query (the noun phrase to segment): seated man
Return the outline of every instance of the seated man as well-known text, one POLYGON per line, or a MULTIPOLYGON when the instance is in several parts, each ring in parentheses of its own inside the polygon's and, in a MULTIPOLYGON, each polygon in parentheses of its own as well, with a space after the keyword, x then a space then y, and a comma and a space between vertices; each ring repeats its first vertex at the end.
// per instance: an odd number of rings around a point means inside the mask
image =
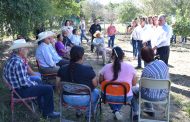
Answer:
MULTIPOLYGON (((41 76, 42 75, 38 72, 34 72, 28 63, 28 59, 27 58, 23 58, 25 64, 28 66, 27 71, 28 75, 30 76, 30 80, 40 83, 42 83, 41 76)), ((20 39, 26 39, 21 35, 17 35, 17 40, 20 39)), ((13 51, 12 54, 14 53, 13 51)))
POLYGON ((104 39, 105 38, 101 37, 101 32, 100 31, 96 31, 94 35, 93 36, 95 37, 93 41, 93 45, 96 47, 97 59, 99 59, 99 57, 100 53, 102 56, 104 66, 106 63, 106 51, 107 51, 105 47, 105 46, 104 42, 105 44, 104 39))
POLYGON ((74 45, 68 37, 68 31, 64 29, 62 30, 63 42, 63 43, 66 47, 67 50, 68 46, 70 48, 74 45))
POLYGON ((40 72, 44 74, 53 73, 57 73, 58 70, 60 66, 65 65, 63 64, 67 64, 70 62, 68 61, 63 59, 57 54, 56 50, 55 50, 50 42, 50 38, 53 34, 51 31, 51 33, 47 31, 48 32, 42 32, 38 35, 39 39, 37 40, 38 44, 40 40, 40 43, 36 51, 36 58, 39 64, 40 72))
MULTIPOLYGON (((154 52, 152 48, 148 47, 143 47, 141 51, 142 58, 147 64, 145 68, 143 69, 141 77, 156 79, 169 79, 169 74, 167 65, 161 60, 154 60, 154 52)), ((160 90, 150 89, 142 88, 141 91, 142 95, 141 93, 142 98, 153 101, 163 100, 166 99, 168 92, 167 90, 163 89, 164 90, 160 90)), ((153 110, 152 104, 145 103, 145 107, 150 110, 153 110)), ((151 116, 155 115, 151 112, 146 112, 146 109, 145 112, 151 116)))
POLYGON ((31 80, 29 74, 28 76, 27 70, 28 66, 27 65, 24 61, 23 58, 27 58, 28 51, 28 47, 29 47, 33 46, 29 43, 25 43, 27 42, 23 39, 19 39, 14 41, 12 46, 8 49, 11 50, 14 52, 7 61, 3 69, 3 74, 6 79, 10 84, 18 93, 20 96, 24 98, 29 97, 37 97, 40 109, 42 109, 42 111, 43 117, 47 118, 53 118, 58 117, 61 115, 59 113, 55 112, 53 112, 54 110, 53 94, 53 90, 51 86, 47 85, 38 84, 37 82, 31 80))

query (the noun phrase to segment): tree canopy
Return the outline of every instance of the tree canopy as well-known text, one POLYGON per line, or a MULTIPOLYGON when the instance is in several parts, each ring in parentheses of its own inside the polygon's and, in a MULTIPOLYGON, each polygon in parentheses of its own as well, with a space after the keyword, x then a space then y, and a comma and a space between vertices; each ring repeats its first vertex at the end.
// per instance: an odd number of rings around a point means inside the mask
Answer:
POLYGON ((33 33, 35 29, 36 28, 42 24, 42 23, 47 25, 48 26, 52 26, 53 22, 56 22, 61 20, 62 18, 71 16, 72 15, 78 16, 80 13, 80 5, 74 0, 2 0, 0 3, 0 37, 4 36, 5 35, 10 35, 14 36, 17 34, 29 35, 32 31, 33 33))

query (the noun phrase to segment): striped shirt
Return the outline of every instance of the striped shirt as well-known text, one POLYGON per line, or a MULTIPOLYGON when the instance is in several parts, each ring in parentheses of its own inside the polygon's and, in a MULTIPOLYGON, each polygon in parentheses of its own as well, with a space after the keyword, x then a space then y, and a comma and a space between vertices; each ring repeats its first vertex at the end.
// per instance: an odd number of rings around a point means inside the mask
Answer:
MULTIPOLYGON (((141 77, 156 79, 169 79, 169 74, 167 65, 162 61, 160 60, 156 60, 150 63, 143 69, 141 77)), ((142 86, 141 92, 142 98, 146 98, 145 99, 154 101, 155 100, 163 100, 167 97, 168 91, 165 89, 158 90, 154 89, 150 89, 144 88, 142 86)))
POLYGON ((6 79, 10 84, 13 88, 17 88, 28 87, 33 86, 38 84, 34 81, 31 81, 29 76, 27 72, 27 70, 28 66, 20 56, 13 54, 7 61, 5 64, 3 71, 3 74, 6 79))

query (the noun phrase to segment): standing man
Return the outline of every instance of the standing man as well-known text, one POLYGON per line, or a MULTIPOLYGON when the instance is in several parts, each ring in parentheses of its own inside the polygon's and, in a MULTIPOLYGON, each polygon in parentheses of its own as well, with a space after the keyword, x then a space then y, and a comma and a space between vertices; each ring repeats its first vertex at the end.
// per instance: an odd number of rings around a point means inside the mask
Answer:
POLYGON ((19 39, 14 41, 12 46, 8 50, 13 52, 12 54, 6 62, 4 67, 3 70, 3 75, 5 78, 9 83, 18 93, 22 98, 31 97, 37 97, 38 103, 39 103, 39 107, 42 111, 42 113, 43 117, 47 118, 58 118, 60 115, 60 113, 56 112, 54 112, 53 90, 52 86, 47 85, 43 84, 40 84, 31 79, 30 78, 30 77, 27 70, 28 68, 28 66, 23 59, 27 57, 29 49, 28 48, 33 46, 29 43, 26 43, 25 39, 19 39))
POLYGON ((159 20, 158 18, 160 28, 157 33, 158 33, 155 39, 156 44, 155 45, 153 49, 154 50, 158 49, 157 50, 157 55, 161 56, 160 57, 160 60, 164 61, 168 66, 168 62, 170 50, 170 39, 172 34, 172 30, 170 26, 166 23, 166 16, 164 15, 159 16, 159 20))
POLYGON ((141 50, 143 46, 144 43, 145 45, 148 38, 147 31, 146 20, 143 16, 141 19, 140 17, 140 25, 136 27, 132 33, 132 35, 136 35, 135 37, 137 38, 134 40, 137 40, 137 52, 138 60, 138 64, 136 68, 137 69, 143 68, 141 66, 141 50))
POLYGON ((114 43, 116 31, 115 25, 114 27, 113 23, 112 21, 110 25, 107 29, 107 33, 109 38, 108 43, 108 47, 112 47, 113 48, 114 47, 114 43))
POLYGON ((89 40, 86 36, 86 32, 85 21, 86 20, 82 19, 80 24, 81 36, 81 42, 82 44, 83 36, 87 41, 88 43, 89 40))
POLYGON ((96 31, 99 30, 101 33, 101 26, 99 25, 99 21, 100 20, 96 19, 94 20, 94 24, 91 25, 89 32, 90 32, 92 37, 91 44, 91 51, 92 53, 94 49, 93 40, 95 37, 93 36, 96 31))

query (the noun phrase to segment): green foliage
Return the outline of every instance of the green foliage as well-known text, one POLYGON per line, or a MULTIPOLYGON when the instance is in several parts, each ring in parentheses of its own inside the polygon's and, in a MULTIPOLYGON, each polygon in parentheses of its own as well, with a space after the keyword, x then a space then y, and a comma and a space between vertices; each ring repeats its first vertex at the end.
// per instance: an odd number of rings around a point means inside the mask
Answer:
POLYGON ((29 35, 30 32, 32 32, 44 22, 46 26, 50 26, 51 28, 52 23, 59 21, 61 17, 62 18, 66 16, 75 15, 79 15, 80 11, 79 10, 80 7, 78 3, 75 2, 75 0, 25 0, 2 0, 0 3, 0 37, 4 36, 5 34, 14 36, 17 34, 29 35))
POLYGON ((174 33, 178 35, 185 36, 190 36, 190 10, 189 12, 190 7, 189 4, 190 6, 190 1, 185 0, 181 1, 183 0, 179 1, 180 2, 176 3, 175 9, 176 7, 176 22, 174 26, 174 33))
POLYGON ((129 1, 130 2, 124 2, 121 7, 120 11, 120 15, 119 15, 121 22, 126 23, 127 22, 131 22, 132 20, 133 19, 139 16, 140 14, 140 9, 138 8, 137 7, 135 4, 129 1))

